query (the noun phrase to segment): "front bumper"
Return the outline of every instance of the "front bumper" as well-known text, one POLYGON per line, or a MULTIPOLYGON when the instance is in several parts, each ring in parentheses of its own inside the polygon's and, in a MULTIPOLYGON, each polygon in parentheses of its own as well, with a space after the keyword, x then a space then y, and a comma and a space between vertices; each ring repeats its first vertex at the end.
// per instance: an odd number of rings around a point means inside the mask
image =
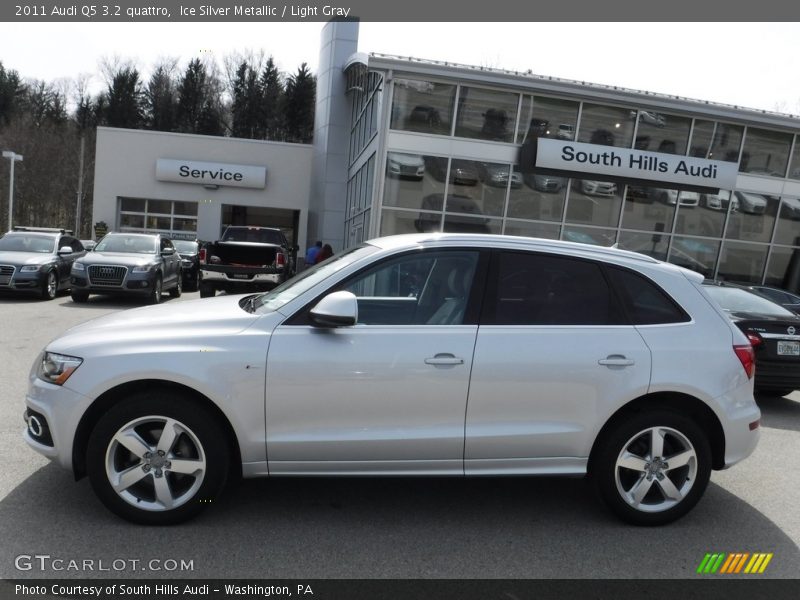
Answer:
POLYGON ((21 272, 18 266, 13 275, 7 284, 0 284, 0 291, 35 291, 41 289, 45 284, 48 270, 44 271, 39 270, 30 272, 21 272))
POLYGON ((85 273, 73 271, 70 278, 72 290, 85 293, 104 294, 113 295, 117 294, 132 295, 149 295, 155 283, 157 272, 135 272, 129 270, 120 285, 99 285, 92 282, 85 273))

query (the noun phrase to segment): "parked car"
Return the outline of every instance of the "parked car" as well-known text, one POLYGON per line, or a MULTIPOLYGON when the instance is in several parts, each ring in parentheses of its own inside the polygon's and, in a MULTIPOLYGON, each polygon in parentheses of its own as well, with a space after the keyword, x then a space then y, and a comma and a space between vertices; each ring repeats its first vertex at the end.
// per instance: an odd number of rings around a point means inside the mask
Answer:
POLYGON ((526 173, 524 176, 524 182, 530 187, 542 192, 555 193, 560 192, 566 185, 566 178, 539 173, 526 173))
POLYGON ((409 114, 406 123, 407 128, 411 130, 424 131, 433 131, 437 129, 441 126, 441 118, 438 110, 432 106, 424 105, 418 105, 413 108, 409 114))
POLYGON ((72 300, 77 303, 86 302, 91 294, 130 296, 140 297, 150 304, 159 304, 163 291, 168 291, 171 297, 180 297, 182 289, 181 259, 170 239, 158 234, 148 234, 112 232, 103 237, 91 252, 73 262, 70 278, 72 300))
POLYGON ((519 172, 511 170, 508 165, 492 163, 479 162, 475 164, 481 181, 494 187, 505 187, 509 185, 509 177, 510 179, 510 187, 513 189, 521 188, 523 182, 522 176, 519 172))
POLYGON ((570 124, 562 123, 558 125, 558 129, 556 135, 558 139, 570 140, 574 140, 575 136, 575 130, 574 125, 570 124))
MULTIPOLYGON (((477 184, 479 180, 479 175, 474 162, 472 161, 460 159, 452 159, 450 164, 449 181, 452 183, 472 186, 477 184)), ((447 176, 447 163, 448 159, 443 157, 425 156, 425 166, 434 178, 440 181, 444 181, 447 176)))
POLYGON ((779 288, 763 285, 744 285, 745 288, 750 291, 766 298, 780 305, 790 311, 796 314, 800 314, 800 296, 779 288))
POLYGON ((767 204, 767 199, 763 196, 752 193, 735 191, 734 195, 737 200, 739 208, 742 212, 753 214, 763 214, 766 212, 767 204))
POLYGON ((33 292, 46 301, 56 297, 58 291, 68 289, 70 285, 69 273, 73 262, 84 255, 85 251, 80 241, 73 237, 70 230, 16 226, 0 238, 0 291, 25 292, 33 292))
POLYGON ((181 259, 181 269, 184 289, 191 291, 196 291, 199 286, 200 256, 200 251, 202 244, 197 240, 180 240, 176 239, 172 241, 181 259))
POLYGON ((780 215, 782 218, 786 218, 794 220, 800 220, 800 199, 790 198, 783 198, 781 202, 781 211, 780 215))
POLYGON ((650 111, 639 111, 638 117, 640 122, 654 126, 660 128, 664 127, 666 124, 666 120, 663 114, 650 111))
POLYGON ((731 199, 731 192, 727 190, 720 190, 716 193, 712 194, 702 194, 700 200, 700 204, 705 207, 714 210, 727 211, 730 203, 731 205, 731 211, 736 213, 739 209, 739 201, 735 196, 731 199))
POLYGON ((746 335, 752 344, 755 354, 755 389, 779 395, 785 395, 796 389, 800 389, 800 317, 776 303, 735 284, 710 282, 706 284, 709 295, 719 303, 731 319, 746 335))
POLYGON ((613 182, 608 182, 591 180, 587 180, 578 180, 580 189, 584 194, 602 196, 612 196, 617 194, 617 184, 613 182))
POLYGON ((654 188, 652 193, 654 197, 664 204, 673 205, 679 204, 686 207, 694 207, 700 205, 700 193, 692 191, 679 191, 674 189, 654 188))
POLYGON ((84 248, 87 252, 92 250, 95 246, 97 241, 89 239, 85 239, 87 240, 80 240, 80 241, 84 248))
POLYGON ((424 234, 376 239, 340 253, 265 294, 197 300, 119 313, 73 327, 47 345, 33 366, 26 398, 27 444, 80 477, 87 475, 103 504, 120 516, 139 523, 166 524, 190 519, 218 497, 230 477, 309 475, 588 475, 603 500, 620 518, 642 525, 664 524, 685 515, 702 497, 712 469, 727 468, 752 454, 759 436, 760 412, 753 398, 753 347, 706 293, 701 276, 632 252, 554 241, 498 236, 424 234))
POLYGON ((387 153, 387 174, 396 177, 420 180, 424 177, 425 167, 423 157, 419 155, 393 152, 387 153))
POLYGON ((448 194, 446 208, 447 213, 443 226, 441 215, 430 211, 442 211, 444 206, 444 193, 433 193, 424 197, 421 206, 422 211, 414 223, 416 230, 420 232, 434 232, 438 231, 472 233, 490 233, 489 222, 474 199, 462 194, 448 194))

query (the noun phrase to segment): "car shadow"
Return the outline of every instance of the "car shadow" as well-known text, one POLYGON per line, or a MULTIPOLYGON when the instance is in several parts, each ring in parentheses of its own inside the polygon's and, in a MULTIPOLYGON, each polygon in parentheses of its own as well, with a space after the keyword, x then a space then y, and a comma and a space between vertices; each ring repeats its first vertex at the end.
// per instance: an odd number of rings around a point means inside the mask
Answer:
POLYGON ((800 392, 794 392, 786 397, 772 396, 762 393, 756 396, 757 403, 762 412, 762 425, 765 427, 796 431, 800 431, 800 392))
POLYGON ((295 478, 248 480, 235 485, 197 520, 167 528, 138 526, 122 521, 102 507, 85 479, 75 484, 70 473, 51 463, 37 470, 0 501, 0 578, 58 577, 79 578, 138 577, 250 578, 267 574, 272 578, 507 578, 697 578, 696 569, 707 552, 774 552, 766 577, 796 577, 800 563, 800 551, 775 523, 739 497, 712 483, 700 504, 682 520, 661 528, 632 527, 615 519, 595 501, 587 480, 566 478, 295 478), (138 568, 106 571, 90 570, 16 570, 17 556, 38 554, 68 560, 103 559, 107 569, 115 559, 140 559, 138 568), (151 560, 193 561, 191 572, 141 570, 151 560))
MULTIPOLYGON (((112 309, 116 308, 124 310, 125 309, 146 306, 151 306, 141 298, 137 297, 115 296, 92 295, 84 302, 76 302, 68 300, 61 305, 68 308, 93 308, 112 309)), ((174 300, 178 300, 177 298, 173 298, 165 294, 162 298, 161 304, 174 300)))

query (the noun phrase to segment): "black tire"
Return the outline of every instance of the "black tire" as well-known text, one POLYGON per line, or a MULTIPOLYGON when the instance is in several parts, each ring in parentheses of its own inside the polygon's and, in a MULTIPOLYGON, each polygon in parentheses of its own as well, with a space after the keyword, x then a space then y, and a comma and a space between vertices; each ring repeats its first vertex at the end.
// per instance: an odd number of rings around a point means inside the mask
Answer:
POLYGON ((696 423, 684 415, 662 409, 654 409, 626 416, 612 424, 598 441, 590 461, 590 476, 602 500, 619 518, 636 525, 663 525, 682 517, 699 501, 709 481, 711 469, 711 451, 707 437, 696 423), (664 449, 653 457, 651 443, 653 430, 659 431, 664 449), (646 491, 636 506, 635 491, 646 491), (624 461, 638 468, 619 466, 617 461, 624 461), (684 466, 678 456, 691 456, 684 466), (670 468, 669 461, 675 459, 670 468))
POLYGON ((42 300, 53 300, 57 295, 59 282, 57 273, 52 270, 47 273, 40 290, 40 296, 42 300))
POLYGON ((71 298, 73 302, 78 303, 84 303, 88 301, 89 295, 88 293, 76 291, 74 289, 71 293, 71 298))
POLYGON ((163 289, 162 277, 159 273, 154 280, 152 289, 147 299, 147 304, 155 305, 160 303, 163 289))
POLYGON ((176 284, 174 288, 170 290, 169 294, 171 298, 179 298, 182 293, 182 288, 183 284, 182 279, 182 274, 179 273, 176 284))
POLYGON ((88 443, 86 459, 87 473, 94 491, 107 508, 122 518, 135 523, 150 525, 168 525, 183 522, 194 517, 218 497, 225 485, 229 469, 230 451, 225 433, 205 407, 189 397, 163 390, 134 393, 105 413, 92 430, 88 443), (129 474, 135 482, 116 492, 110 480, 123 473, 129 474), (135 453, 117 441, 122 431, 128 432, 126 439, 137 439, 143 442, 135 453), (174 423, 171 431, 176 432, 171 442, 163 437, 169 423, 174 423), (185 470, 197 468, 193 473, 180 473, 173 470, 179 460, 185 470), (167 450, 159 456, 158 446, 162 442, 167 450), (168 508, 168 502, 175 502, 175 507, 168 508))
POLYGON ((756 395, 760 395, 778 397, 783 397, 795 391, 794 389, 755 389, 756 395))
POLYGON ((210 297, 214 297, 216 292, 214 288, 211 285, 200 282, 199 287, 200 297, 203 298, 210 297))

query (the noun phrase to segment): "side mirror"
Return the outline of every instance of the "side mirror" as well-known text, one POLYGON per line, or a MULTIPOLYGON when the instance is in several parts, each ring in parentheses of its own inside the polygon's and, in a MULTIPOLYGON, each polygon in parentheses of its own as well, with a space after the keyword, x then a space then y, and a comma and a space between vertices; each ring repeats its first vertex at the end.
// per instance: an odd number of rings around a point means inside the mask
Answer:
POLYGON ((358 319, 358 303, 355 295, 350 292, 344 291, 338 291, 325 296, 310 312, 310 317, 313 325, 323 327, 341 327, 352 326, 356 324, 358 319))
POLYGON ((165 248, 165 249, 161 251, 161 255, 164 256, 170 256, 175 254, 175 250, 172 248, 165 248))
POLYGON ((70 254, 74 252, 70 246, 63 246, 59 248, 58 253, 59 255, 66 254, 70 254))

